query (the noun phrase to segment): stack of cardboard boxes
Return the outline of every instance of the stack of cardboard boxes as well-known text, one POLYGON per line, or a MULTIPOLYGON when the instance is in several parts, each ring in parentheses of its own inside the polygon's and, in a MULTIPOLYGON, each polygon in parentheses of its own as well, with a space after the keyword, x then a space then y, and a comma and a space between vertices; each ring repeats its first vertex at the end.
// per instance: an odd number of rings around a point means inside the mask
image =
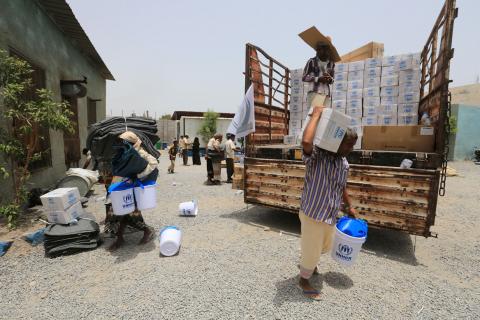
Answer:
POLYGON ((291 71, 290 75, 291 79, 291 92, 289 108, 290 113, 289 126, 289 135, 284 137, 284 143, 286 144, 293 145, 298 144, 299 140, 298 140, 301 133, 303 124, 308 114, 307 95, 311 88, 312 84, 308 83, 304 83, 302 79, 303 75, 303 69, 296 69, 291 71))
POLYGON ((83 215, 84 213, 80 200, 80 195, 77 187, 73 188, 62 188, 56 189, 40 197, 44 209, 47 214, 48 221, 52 223, 63 224, 68 224, 83 215))

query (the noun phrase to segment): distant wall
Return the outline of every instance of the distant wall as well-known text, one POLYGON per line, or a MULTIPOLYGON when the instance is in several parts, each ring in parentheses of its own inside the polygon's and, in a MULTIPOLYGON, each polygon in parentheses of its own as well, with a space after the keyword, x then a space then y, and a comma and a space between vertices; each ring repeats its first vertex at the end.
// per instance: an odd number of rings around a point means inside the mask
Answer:
MULTIPOLYGON (((179 127, 180 129, 179 136, 184 135, 188 135, 193 142, 194 137, 198 137, 200 140, 200 145, 205 148, 206 144, 202 139, 201 135, 198 132, 200 129, 204 119, 203 117, 181 117, 179 121, 179 127)), ((226 130, 230 124, 232 119, 228 118, 217 118, 217 132, 223 134, 225 139, 226 130)))
POLYGON ((457 105, 457 104, 452 106, 452 116, 455 116, 457 120, 457 133, 451 136, 450 159, 457 160, 470 160, 473 156, 473 150, 476 146, 480 148, 480 106, 457 105))

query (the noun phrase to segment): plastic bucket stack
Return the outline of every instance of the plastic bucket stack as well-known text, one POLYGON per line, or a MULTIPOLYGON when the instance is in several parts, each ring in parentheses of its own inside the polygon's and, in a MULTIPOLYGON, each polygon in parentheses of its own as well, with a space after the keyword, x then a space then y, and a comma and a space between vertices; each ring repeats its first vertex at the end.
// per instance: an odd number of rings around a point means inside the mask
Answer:
POLYGON ((172 256, 178 253, 181 245, 182 233, 178 227, 174 226, 168 226, 160 230, 159 236, 160 248, 160 253, 164 256, 172 256))
POLYGON ((143 210, 152 209, 156 207, 156 186, 157 186, 155 181, 151 181, 143 183, 138 182, 138 186, 134 187, 134 193, 137 206, 138 210, 143 210))
POLYGON ((111 185, 108 190, 110 192, 110 196, 112 204, 113 212, 116 215, 125 215, 131 213, 135 210, 135 203, 134 196, 133 185, 125 182, 119 182, 111 185))
POLYGON ((336 224, 335 233, 331 254, 332 258, 336 261, 345 266, 351 266, 355 261, 361 248, 367 237, 368 227, 366 221, 359 219, 354 219, 346 217, 342 217, 336 224))

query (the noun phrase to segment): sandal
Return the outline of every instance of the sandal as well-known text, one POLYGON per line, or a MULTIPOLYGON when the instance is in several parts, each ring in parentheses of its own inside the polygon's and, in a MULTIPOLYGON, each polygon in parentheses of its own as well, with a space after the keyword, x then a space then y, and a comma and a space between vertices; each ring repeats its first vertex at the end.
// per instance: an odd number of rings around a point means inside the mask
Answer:
POLYGON ((316 301, 318 301, 322 299, 321 294, 318 290, 314 289, 312 290, 306 290, 301 287, 298 285, 296 286, 302 291, 303 295, 307 297, 316 301))

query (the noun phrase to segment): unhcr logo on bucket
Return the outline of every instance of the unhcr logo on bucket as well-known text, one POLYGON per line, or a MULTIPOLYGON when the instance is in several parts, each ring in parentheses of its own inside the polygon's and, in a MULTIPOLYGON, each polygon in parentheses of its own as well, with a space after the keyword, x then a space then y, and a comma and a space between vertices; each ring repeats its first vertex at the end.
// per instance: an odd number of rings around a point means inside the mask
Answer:
POLYGON ((354 249, 350 246, 345 244, 342 244, 340 243, 335 253, 337 257, 344 260, 349 261, 353 258, 350 256, 353 250, 354 249))
POLYGON ((127 194, 123 196, 123 202, 122 206, 123 208, 127 208, 133 205, 134 205, 133 199, 133 195, 131 194, 127 194))

